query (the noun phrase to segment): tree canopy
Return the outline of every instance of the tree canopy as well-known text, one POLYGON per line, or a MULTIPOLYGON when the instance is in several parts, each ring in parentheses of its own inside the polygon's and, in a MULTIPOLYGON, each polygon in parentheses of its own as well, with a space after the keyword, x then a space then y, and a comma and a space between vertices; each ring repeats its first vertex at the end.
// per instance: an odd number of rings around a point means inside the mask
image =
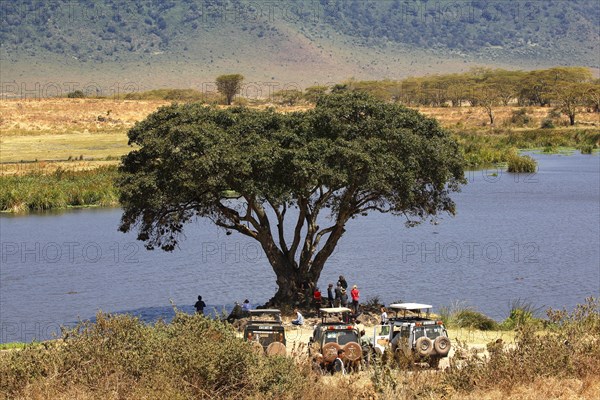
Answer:
POLYGON ((217 90, 226 97, 227 105, 231 105, 233 99, 235 95, 239 93, 242 87, 243 75, 237 74, 231 74, 227 75, 221 75, 216 78, 216 82, 217 90))
POLYGON ((124 209, 120 226, 121 231, 137 230, 139 239, 145 241, 148 248, 174 249, 187 221, 202 217, 210 218, 217 225, 253 238, 260 243, 276 275, 279 289, 273 300, 274 304, 302 300, 303 288, 316 283, 327 260, 345 231, 345 224, 352 218, 374 211, 405 216, 407 225, 413 225, 440 213, 455 213, 455 205, 449 195, 464 183, 463 160, 456 142, 434 120, 399 105, 381 102, 361 92, 341 92, 320 97, 315 108, 309 111, 283 114, 270 110, 255 110, 237 107, 222 110, 197 104, 173 105, 161 108, 129 131, 129 144, 140 146, 122 159, 118 184, 124 209), (239 200, 224 199, 222 193, 231 189, 241 195, 239 200), (325 212, 330 219, 318 218, 325 212))

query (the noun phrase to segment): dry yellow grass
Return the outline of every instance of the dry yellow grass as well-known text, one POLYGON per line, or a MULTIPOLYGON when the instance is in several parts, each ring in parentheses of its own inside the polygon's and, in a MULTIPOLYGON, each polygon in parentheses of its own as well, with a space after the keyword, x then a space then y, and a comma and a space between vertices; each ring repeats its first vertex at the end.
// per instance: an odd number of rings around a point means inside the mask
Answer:
MULTIPOLYGON (((131 150, 127 145, 127 130, 161 106, 171 103, 166 101, 95 99, 71 99, 52 98, 35 100, 0 100, 0 164, 38 161, 65 161, 69 159, 83 159, 89 161, 117 159, 131 150)), ((487 116, 481 107, 431 108, 422 107, 418 110, 429 116, 437 118, 444 127, 480 128, 488 122, 487 116)), ((531 126, 538 127, 550 109, 541 107, 528 107, 527 111, 533 120, 531 126)), ((502 126, 519 107, 496 107, 495 112, 497 121, 496 126, 502 126)), ((581 112, 576 118, 583 126, 600 125, 600 114, 581 112)), ((307 105, 298 105, 293 107, 275 106, 276 111, 284 112, 302 111, 311 107, 307 105)), ((26 170, 26 167, 4 166, 1 173, 11 173, 16 170, 26 170)), ((54 163, 52 167, 73 168, 72 163, 54 163)), ((263 104, 252 107, 262 108, 273 106, 272 104, 263 104)), ((88 162, 84 169, 96 165, 88 162)), ((75 169, 83 169, 79 166, 75 169)))
POLYGON ((469 394, 461 393, 449 397, 455 399, 474 400, 543 400, 547 399, 568 400, 597 400, 600 396, 600 381, 590 377, 584 380, 574 379, 559 379, 551 377, 537 379, 528 385, 518 385, 508 392, 500 390, 477 390, 469 394))
MULTIPOLYGON (((485 125, 489 126, 489 119, 485 110, 481 107, 468 107, 417 107, 419 111, 428 116, 433 117, 439 120, 443 126, 448 127, 480 128, 485 125)), ((494 108, 495 124, 498 128, 509 122, 514 111, 519 110, 523 107, 511 106, 500 106, 494 108)), ((541 123, 546 117, 551 108, 547 107, 524 107, 528 114, 532 119, 531 127, 539 127, 541 123)), ((600 113, 586 112, 583 108, 576 116, 576 120, 580 125, 589 126, 600 126, 600 113)), ((568 117, 561 115, 561 123, 568 124, 568 117)))
POLYGON ((78 160, 51 162, 43 161, 22 163, 18 162, 12 163, 4 163, 0 164, 0 176, 5 175, 21 175, 34 173, 45 174, 50 174, 59 169, 69 171, 81 171, 92 170, 102 166, 118 165, 119 161, 117 158, 113 160, 95 161, 78 160))
POLYGON ((141 120, 161 106, 170 103, 165 101, 147 101, 96 99, 72 99, 50 98, 52 99, 28 100, 8 100, 0 101, 0 127, 3 136, 20 135, 28 134, 32 135, 70 133, 92 133, 108 131, 124 131, 132 126, 137 121, 141 120))

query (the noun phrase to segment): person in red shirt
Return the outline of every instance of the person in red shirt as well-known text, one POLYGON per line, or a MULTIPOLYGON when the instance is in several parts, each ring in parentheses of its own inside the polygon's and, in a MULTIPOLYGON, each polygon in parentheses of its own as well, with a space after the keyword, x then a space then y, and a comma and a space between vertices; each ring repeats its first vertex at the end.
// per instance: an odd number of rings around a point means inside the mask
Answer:
POLYGON ((351 291, 352 305, 354 313, 354 314, 358 314, 358 306, 360 293, 359 292, 357 285, 353 285, 353 287, 351 291))
POLYGON ((316 287, 313 294, 313 299, 315 307, 316 307, 317 315, 320 316, 320 309, 322 305, 322 295, 318 287, 316 287))

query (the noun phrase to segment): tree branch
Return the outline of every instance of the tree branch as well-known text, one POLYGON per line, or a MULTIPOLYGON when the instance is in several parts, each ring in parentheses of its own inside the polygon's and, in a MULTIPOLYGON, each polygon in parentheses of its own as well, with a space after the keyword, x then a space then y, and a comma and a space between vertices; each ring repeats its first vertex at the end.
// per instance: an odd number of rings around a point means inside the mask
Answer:
POLYGON ((277 206, 267 197, 267 201, 276 214, 277 220, 277 225, 280 247, 283 253, 287 256, 289 252, 285 238, 284 233, 284 218, 286 210, 286 206, 284 202, 283 211, 280 211, 278 206, 277 206))
POLYGON ((300 196, 298 200, 299 213, 298 217, 294 231, 294 236, 293 241, 288 254, 288 258, 290 262, 295 263, 295 255, 301 239, 301 231, 305 221, 307 208, 306 203, 306 199, 300 196))

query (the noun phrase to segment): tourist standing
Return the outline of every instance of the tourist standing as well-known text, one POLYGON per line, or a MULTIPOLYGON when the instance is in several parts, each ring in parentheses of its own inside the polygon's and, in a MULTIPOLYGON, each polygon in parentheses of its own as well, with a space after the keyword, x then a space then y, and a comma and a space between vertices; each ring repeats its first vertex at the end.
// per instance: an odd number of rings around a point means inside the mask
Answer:
POLYGON ((358 310, 359 298, 360 294, 357 285, 353 285, 353 287, 351 291, 352 305, 354 313, 354 314, 358 314, 358 310))
POLYGON ((388 317, 386 309, 383 305, 381 308, 381 325, 383 325, 387 324, 388 320, 388 317))
POLYGON ((320 316, 320 309, 322 305, 322 295, 319 288, 317 287, 316 287, 313 294, 313 299, 314 305, 316 309, 317 315, 320 316))
POLYGON ((328 299, 328 303, 329 307, 333 307, 334 305, 334 291, 333 284, 331 283, 329 283, 327 291, 328 299))
POLYGON ((196 310, 196 313, 201 314, 203 314, 204 310, 204 309, 206 306, 202 299, 202 296, 198 296, 197 298, 198 300, 195 304, 194 306, 196 310))
POLYGON ((336 287, 335 290, 335 307, 339 307, 341 303, 342 293, 343 288, 341 286, 339 282, 338 282, 336 287))
POLYGON ((340 275, 339 278, 338 283, 343 289, 347 289, 348 288, 348 284, 346 280, 343 275, 340 275))
POLYGON ((343 307, 347 307, 348 305, 348 296, 345 289, 343 287, 341 290, 341 297, 340 299, 342 308, 343 307))

